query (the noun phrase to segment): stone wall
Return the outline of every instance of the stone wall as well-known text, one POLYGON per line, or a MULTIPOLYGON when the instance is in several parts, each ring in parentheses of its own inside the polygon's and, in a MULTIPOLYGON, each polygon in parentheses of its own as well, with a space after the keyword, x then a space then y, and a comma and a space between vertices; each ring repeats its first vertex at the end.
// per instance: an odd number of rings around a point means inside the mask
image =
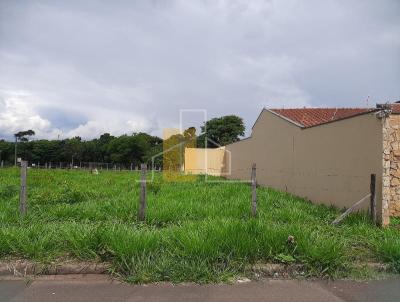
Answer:
POLYGON ((389 224, 390 216, 395 216, 400 217, 400 115, 391 114, 388 118, 383 118, 383 190, 382 203, 383 225, 389 224))
POLYGON ((394 216, 400 217, 400 115, 391 114, 389 118, 390 146, 390 192, 389 215, 394 216))

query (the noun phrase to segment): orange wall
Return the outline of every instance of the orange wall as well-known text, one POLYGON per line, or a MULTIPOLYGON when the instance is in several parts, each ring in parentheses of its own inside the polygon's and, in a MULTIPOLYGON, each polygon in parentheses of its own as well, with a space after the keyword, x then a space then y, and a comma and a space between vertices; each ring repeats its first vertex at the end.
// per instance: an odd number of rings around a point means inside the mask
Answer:
POLYGON ((225 148, 224 147, 220 148, 213 149, 193 148, 185 148, 185 173, 192 174, 207 174, 217 176, 221 176, 224 168, 225 156, 225 148))

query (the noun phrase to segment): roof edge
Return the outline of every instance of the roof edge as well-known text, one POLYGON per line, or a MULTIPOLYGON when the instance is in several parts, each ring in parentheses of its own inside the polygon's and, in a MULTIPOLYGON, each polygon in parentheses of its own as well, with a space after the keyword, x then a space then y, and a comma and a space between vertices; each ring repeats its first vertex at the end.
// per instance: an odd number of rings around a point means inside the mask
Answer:
POLYGON ((276 112, 271 109, 263 108, 252 127, 252 129, 254 128, 264 110, 271 113, 276 116, 280 117, 280 118, 289 122, 293 124, 302 129, 306 129, 315 127, 335 122, 339 121, 358 116, 371 113, 377 112, 381 110, 382 109, 376 108, 372 108, 369 110, 364 112, 356 113, 356 114, 325 122, 310 126, 305 126, 282 115, 276 112))
POLYGON ((308 128, 303 125, 292 120, 276 112, 271 109, 267 109, 263 108, 267 111, 291 123, 301 128, 308 128))
POLYGON ((264 107, 259 114, 253 125, 251 129, 253 130, 256 124, 260 118, 263 112, 266 111, 271 113, 291 123, 292 123, 297 126, 301 128, 305 128, 304 126, 292 120, 277 113, 270 109, 268 109, 264 107))
POLYGON ((382 110, 381 109, 375 108, 374 108, 368 111, 362 112, 352 115, 348 116, 333 120, 324 122, 319 124, 306 127, 303 127, 303 129, 307 129, 316 127, 332 123, 340 121, 351 118, 367 114, 374 113, 382 110))
POLYGON ((253 124, 252 128, 251 128, 252 130, 258 121, 261 115, 264 111, 265 110, 267 109, 264 107, 263 108, 259 114, 257 118, 253 124))

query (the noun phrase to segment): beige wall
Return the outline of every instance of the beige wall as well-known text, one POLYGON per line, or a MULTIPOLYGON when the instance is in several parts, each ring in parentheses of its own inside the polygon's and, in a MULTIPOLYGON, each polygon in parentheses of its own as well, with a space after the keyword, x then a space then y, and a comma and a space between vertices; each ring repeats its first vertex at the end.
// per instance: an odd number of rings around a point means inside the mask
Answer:
MULTIPOLYGON (((381 213, 382 163, 382 122, 372 114, 366 114, 306 129, 302 129, 264 109, 253 128, 251 138, 226 146, 232 157, 230 179, 249 179, 252 161, 257 164, 257 179, 258 183, 301 196, 317 203, 332 204, 338 207, 348 207, 369 193, 370 173, 377 173, 377 190, 378 212, 381 213)), ((368 201, 362 207, 368 208, 368 201)))
POLYGON ((225 148, 223 147, 221 148, 212 149, 192 148, 185 148, 185 173, 192 174, 207 174, 217 176, 221 176, 224 169, 224 164, 226 161, 225 148))

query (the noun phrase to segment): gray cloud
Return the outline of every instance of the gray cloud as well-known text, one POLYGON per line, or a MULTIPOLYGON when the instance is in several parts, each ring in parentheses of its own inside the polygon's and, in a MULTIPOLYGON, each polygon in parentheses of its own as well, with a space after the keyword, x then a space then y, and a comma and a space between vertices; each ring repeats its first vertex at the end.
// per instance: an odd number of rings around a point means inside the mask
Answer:
POLYGON ((0 6, 0 136, 8 137, 15 131, 32 127, 43 137, 80 135, 89 138, 105 131, 117 134, 145 131, 160 135, 163 127, 178 126, 180 108, 207 108, 210 117, 228 114, 241 115, 249 128, 263 106, 275 107, 306 106, 364 106, 369 94, 371 106, 374 102, 398 100, 400 96, 400 24, 398 20, 400 5, 398 1, 229 1, 84 1, 1 1, 0 6))

